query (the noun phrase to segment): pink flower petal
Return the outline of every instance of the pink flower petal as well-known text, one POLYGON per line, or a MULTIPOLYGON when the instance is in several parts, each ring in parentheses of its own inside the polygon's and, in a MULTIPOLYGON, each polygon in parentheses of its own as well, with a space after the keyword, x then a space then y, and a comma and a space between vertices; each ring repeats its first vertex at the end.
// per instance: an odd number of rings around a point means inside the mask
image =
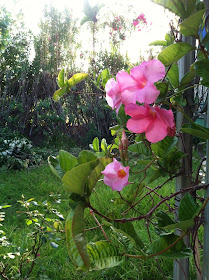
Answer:
POLYGON ((139 65, 135 67, 130 70, 130 74, 136 81, 140 80, 144 78, 144 73, 146 65, 147 62, 144 62, 139 65))
POLYGON ((116 76, 116 79, 120 88, 121 92, 122 91, 128 88, 132 88, 137 89, 137 82, 134 78, 124 71, 120 71, 116 76))
POLYGON ((128 120, 127 125, 128 130, 129 130, 135 133, 142 133, 146 131, 149 126, 151 122, 151 118, 147 117, 145 117, 140 119, 138 118, 132 118, 128 120))
POLYGON ((150 104, 155 102, 160 93, 160 91, 156 88, 154 84, 152 84, 148 81, 145 87, 137 94, 136 99, 138 102, 143 103, 150 104))
POLYGON ((105 170, 100 173, 104 174, 104 183, 112 188, 112 190, 122 191, 121 190, 128 184, 129 171, 129 167, 123 167, 123 165, 115 159, 113 159, 113 162, 109 164, 105 167, 105 170))
POLYGON ((163 78, 164 78, 165 74, 165 66, 158 60, 154 59, 148 62, 147 63, 145 68, 144 75, 147 80, 152 83, 156 82, 163 78))
POLYGON ((168 126, 172 128, 175 124, 174 122, 174 118, 172 110, 169 110, 161 109, 158 107, 156 107, 156 111, 159 115, 159 118, 168 126))
POLYGON ((142 115, 143 116, 148 114, 149 106, 148 108, 143 106, 140 106, 136 104, 128 104, 130 105, 126 105, 124 109, 125 109, 125 113, 130 116, 133 117, 140 115, 142 115))
POLYGON ((113 79, 108 80, 105 86, 106 94, 106 99, 109 106, 111 106, 112 109, 115 109, 116 107, 116 113, 118 114, 119 109, 122 103, 121 98, 121 92, 117 82, 112 78, 113 79))
POLYGON ((167 135, 167 125, 159 119, 157 118, 155 118, 155 119, 150 125, 145 133, 145 135, 148 141, 152 143, 155 143, 164 139, 167 135))
POLYGON ((136 98, 138 94, 140 94, 139 90, 137 89, 125 89, 121 94, 121 96, 122 104, 127 105, 132 103, 135 104, 137 100, 136 98))

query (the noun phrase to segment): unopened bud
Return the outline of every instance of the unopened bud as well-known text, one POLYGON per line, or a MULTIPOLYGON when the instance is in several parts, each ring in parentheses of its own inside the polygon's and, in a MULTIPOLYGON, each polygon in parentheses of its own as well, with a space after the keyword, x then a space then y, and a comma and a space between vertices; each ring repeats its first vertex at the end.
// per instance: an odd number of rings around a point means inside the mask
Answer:
POLYGON ((122 140, 123 150, 126 151, 128 150, 128 140, 125 132, 123 129, 122 134, 122 138, 121 142, 122 140))

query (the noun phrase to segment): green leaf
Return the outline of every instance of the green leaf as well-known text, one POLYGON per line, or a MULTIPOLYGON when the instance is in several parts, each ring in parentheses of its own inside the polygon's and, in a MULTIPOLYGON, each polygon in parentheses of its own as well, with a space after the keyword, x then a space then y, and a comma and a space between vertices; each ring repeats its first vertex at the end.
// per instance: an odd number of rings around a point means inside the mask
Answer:
POLYGON ((111 134, 112 136, 116 135, 120 128, 120 125, 116 125, 114 126, 109 128, 110 131, 111 129, 111 134))
POLYGON ((116 144, 112 144, 108 145, 108 151, 109 149, 111 153, 113 149, 119 149, 118 145, 116 144))
POLYGON ((197 0, 195 4, 196 4, 196 10, 198 11, 206 8, 206 7, 205 3, 200 0, 197 0))
POLYGON ((156 103, 161 102, 166 98, 168 91, 168 82, 157 82, 159 83, 155 83, 156 88, 159 90, 160 90, 160 94, 155 102, 156 103))
POLYGON ((183 133, 187 133, 197 137, 205 139, 209 139, 209 133, 205 131, 195 128, 183 128, 185 127, 181 128, 181 130, 183 133))
POLYGON ((89 75, 85 73, 76 73, 78 74, 74 74, 68 81, 68 85, 70 89, 71 88, 84 79, 89 75))
MULTIPOLYGON (((165 171, 164 171, 160 168, 158 168, 152 175, 149 181, 147 182, 151 183, 158 179, 160 177, 165 176, 165 171)), ((167 173, 166 174, 167 176, 167 173)))
POLYGON ((141 249, 144 249, 145 247, 144 243, 140 237, 138 236, 136 232, 133 224, 131 223, 115 223, 114 226, 115 230, 120 232, 127 236, 133 243, 141 249))
POLYGON ((169 1, 171 0, 151 0, 155 3, 162 6, 167 9, 169 10, 178 16, 183 19, 187 17, 187 13, 184 5, 181 0, 169 1))
POLYGON ((64 81, 64 69, 63 69, 59 72, 57 82, 59 87, 62 88, 63 88, 65 84, 64 81))
POLYGON ((193 63, 190 67, 190 70, 185 74, 180 83, 181 87, 183 85, 185 85, 193 81, 195 77, 196 73, 195 72, 194 65, 193 63))
POLYGON ((129 118, 129 116, 125 113, 124 106, 125 105, 122 105, 119 110, 117 118, 118 122, 121 126, 124 126, 127 122, 129 118))
POLYGON ((99 152, 100 151, 99 142, 98 136, 97 138, 96 136, 93 140, 93 141, 92 145, 93 143, 93 148, 95 152, 99 152))
POLYGON ((185 231, 190 228, 194 226, 194 219, 189 219, 191 220, 188 220, 180 222, 173 224, 172 224, 162 227, 163 230, 171 230, 180 229, 184 231, 185 231))
POLYGON ((119 265, 124 259, 119 252, 116 246, 113 244, 107 241, 99 241, 95 243, 91 243, 87 244, 87 250, 90 257, 90 263, 91 261, 90 270, 97 270, 109 268, 119 265))
POLYGON ((174 88, 177 88, 179 85, 179 71, 178 66, 177 64, 173 64, 167 74, 169 80, 171 84, 174 88))
POLYGON ((102 151, 104 151, 107 156, 108 152, 107 143, 105 138, 103 138, 101 142, 101 147, 102 151))
POLYGON ((172 37, 170 33, 166 33, 165 38, 166 42, 167 40, 167 45, 169 45, 173 43, 174 42, 174 38, 173 35, 172 37))
POLYGON ((11 207, 13 205, 0 205, 0 211, 2 209, 11 207))
MULTIPOLYGON (((163 253, 157 256, 160 257, 172 259, 177 259, 186 258, 190 256, 192 252, 192 250, 187 248, 184 243, 182 239, 181 239, 172 247, 163 253)), ((151 244, 150 249, 150 254, 155 254, 165 250, 179 238, 179 236, 172 234, 168 235, 165 235, 158 238, 151 244)))
POLYGON ((71 260, 74 264, 75 265, 80 268, 84 271, 89 270, 90 266, 90 259, 87 251, 86 244, 84 236, 84 224, 85 226, 84 217, 84 205, 82 204, 78 204, 75 209, 71 209, 69 214, 66 220, 65 227, 66 236, 68 253, 71 260))
POLYGON ((139 154, 150 155, 151 153, 151 151, 145 146, 143 142, 137 142, 139 143, 135 143, 129 146, 128 149, 129 151, 139 154))
POLYGON ((158 221, 158 227, 162 230, 174 230, 178 228, 178 229, 182 229, 183 231, 187 231, 186 230, 194 225, 194 219, 192 219, 181 222, 176 223, 173 219, 171 219, 169 215, 165 212, 161 210, 156 214, 156 217, 158 221))
POLYGON ((188 16, 189 16, 194 12, 196 7, 196 2, 198 1, 194 0, 188 0, 186 1, 185 2, 186 9, 187 15, 188 16))
POLYGON ((174 63, 175 63, 181 58, 188 53, 196 48, 187 43, 183 42, 178 42, 180 43, 173 44, 169 46, 162 50, 160 54, 158 55, 158 59, 166 66, 168 66, 174 63))
POLYGON ((87 22, 92 20, 91 19, 89 16, 84 16, 80 23, 80 25, 82 25, 87 22))
POLYGON ((96 160, 97 158, 97 156, 93 153, 87 150, 84 150, 80 152, 78 156, 78 160, 79 164, 81 164, 96 160))
POLYGON ((78 159, 77 161, 76 157, 69 153, 63 150, 60 150, 59 153, 59 162, 62 169, 66 172, 70 171, 73 168, 78 164, 78 159))
POLYGON ((50 167, 50 168, 55 175, 59 178, 62 179, 62 176, 63 178, 65 172, 63 170, 60 165, 59 160, 59 156, 56 157, 50 156, 48 158, 48 163, 50 167))
POLYGON ((112 162, 112 158, 101 157, 103 158, 99 158, 99 163, 94 169, 89 176, 87 181, 87 185, 90 191, 91 193, 91 191, 95 186, 102 175, 101 172, 105 169, 106 165, 107 165, 112 162))
POLYGON ((89 175, 90 175, 93 170, 99 163, 99 159, 95 159, 97 160, 87 162, 85 163, 75 167, 64 175, 62 181, 64 182, 64 186, 66 191, 84 196, 85 192, 85 184, 89 175))
POLYGON ((132 187, 127 187, 127 189, 129 188, 128 192, 124 195, 123 196, 125 200, 124 200, 120 197, 115 198, 114 200, 114 204, 120 204, 129 205, 129 206, 134 203, 135 199, 140 196, 143 192, 143 190, 145 186, 144 184, 139 182, 139 180, 137 180, 130 186, 132 187))
POLYGON ((193 197, 188 193, 186 193, 183 197, 180 202, 179 211, 179 219, 180 221, 184 221, 192 219, 196 216, 200 209, 200 208, 196 202, 195 202, 193 197))
POLYGON ((185 107, 187 103, 186 100, 186 98, 185 100, 182 93, 179 94, 176 94, 176 95, 170 98, 170 102, 173 104, 177 104, 182 107, 185 107))
POLYGON ((63 95, 70 90, 69 89, 67 86, 64 87, 56 91, 53 96, 53 100, 57 102, 58 102, 63 95))
POLYGON ((105 69, 101 72, 102 84, 104 88, 107 82, 112 76, 110 74, 108 69, 105 69))
POLYGON ((168 46, 168 42, 164 40, 157 40, 153 41, 150 43, 149 42, 149 46, 168 46))
POLYGON ((151 148, 152 150, 155 154, 156 155, 161 158, 165 158, 168 154, 172 152, 174 148, 175 148, 178 141, 177 137, 168 137, 167 135, 167 137, 163 139, 163 140, 153 144, 151 144, 151 148))
POLYGON ((32 220, 28 219, 25 220, 25 221, 28 226, 31 224, 32 224, 32 220))
POLYGON ((203 59, 201 60, 196 62, 195 64, 195 68, 197 75, 198 75, 203 78, 201 82, 201 84, 207 87, 209 87, 209 59, 203 59))
POLYGON ((201 10, 192 15, 188 18, 183 21, 180 25, 180 33, 184 35, 185 36, 192 36, 196 38, 197 40, 199 37, 199 35, 198 35, 200 24, 202 23, 204 12, 205 14, 205 9, 201 10))
POLYGON ((168 225, 175 224, 175 221, 172 219, 170 217, 167 213, 161 210, 157 212, 156 216, 158 223, 158 227, 162 228, 163 227, 167 226, 168 225))

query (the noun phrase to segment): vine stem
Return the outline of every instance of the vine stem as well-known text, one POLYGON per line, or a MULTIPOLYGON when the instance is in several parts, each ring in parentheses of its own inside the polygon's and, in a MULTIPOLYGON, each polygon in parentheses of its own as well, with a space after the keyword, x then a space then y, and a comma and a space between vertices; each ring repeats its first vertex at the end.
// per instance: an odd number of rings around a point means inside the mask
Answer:
POLYGON ((100 228, 103 234, 108 242, 112 242, 111 241, 107 236, 102 226, 99 222, 97 218, 95 216, 93 210, 90 210, 90 215, 92 215, 92 216, 100 228))
POLYGON ((170 249, 174 246, 185 236, 186 236, 187 233, 186 232, 183 234, 171 244, 168 247, 161 251, 151 255, 146 256, 138 255, 123 254, 123 256, 134 258, 142 258, 140 259, 150 258, 160 255, 164 253, 170 249))

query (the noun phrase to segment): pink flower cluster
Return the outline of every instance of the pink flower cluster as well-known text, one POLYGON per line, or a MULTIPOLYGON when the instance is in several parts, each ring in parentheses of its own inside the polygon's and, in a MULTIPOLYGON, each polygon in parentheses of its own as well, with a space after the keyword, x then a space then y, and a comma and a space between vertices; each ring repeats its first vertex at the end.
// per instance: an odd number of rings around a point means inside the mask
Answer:
POLYGON ((137 18, 133 20, 133 23, 134 27, 137 27, 139 32, 140 31, 141 31, 142 26, 141 25, 141 24, 147 26, 148 24, 147 20, 146 19, 144 14, 142 12, 137 18))
POLYGON ((114 109, 116 109, 117 115, 121 105, 125 104, 125 111, 127 115, 131 116, 127 123, 127 128, 134 133, 145 133, 147 140, 153 143, 163 140, 167 136, 174 136, 175 132, 175 124, 172 110, 166 110, 156 106, 151 106, 149 105, 155 102, 160 93, 154 84, 154 83, 165 77, 165 66, 158 60, 154 59, 154 60, 143 63, 131 69, 130 74, 124 71, 120 71, 116 76, 116 82, 113 78, 108 81, 105 86, 107 103, 114 109), (136 102, 144 105, 139 106, 136 102))
POLYGON ((117 17, 115 17, 115 18, 111 24, 113 31, 117 31, 122 29, 123 24, 123 20, 121 16, 117 17))

